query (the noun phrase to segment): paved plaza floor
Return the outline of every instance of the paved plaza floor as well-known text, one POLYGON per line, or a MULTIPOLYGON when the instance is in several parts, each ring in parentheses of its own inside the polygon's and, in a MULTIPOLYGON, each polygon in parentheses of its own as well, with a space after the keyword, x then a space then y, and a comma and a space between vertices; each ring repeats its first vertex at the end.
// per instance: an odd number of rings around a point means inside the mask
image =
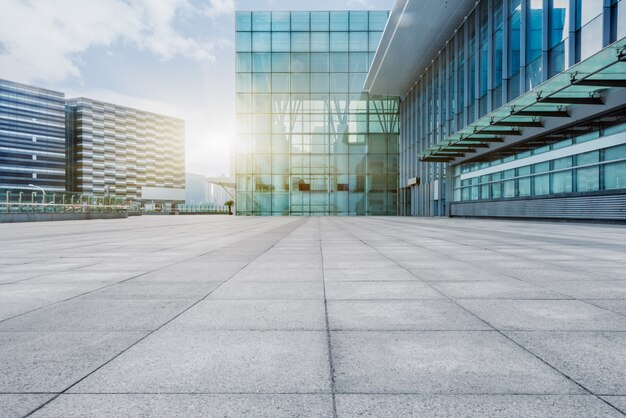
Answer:
POLYGON ((403 416, 514 417, 554 416, 614 417, 626 412, 626 226, 613 225, 418 218, 263 218, 216 216, 147 216, 118 220, 0 224, 0 417, 136 416, 391 417, 403 416))

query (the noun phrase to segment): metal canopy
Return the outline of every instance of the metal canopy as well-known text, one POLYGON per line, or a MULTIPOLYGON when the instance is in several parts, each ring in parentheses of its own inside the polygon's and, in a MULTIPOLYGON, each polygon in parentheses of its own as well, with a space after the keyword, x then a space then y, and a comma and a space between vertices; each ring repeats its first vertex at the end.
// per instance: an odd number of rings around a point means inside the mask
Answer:
POLYGON ((489 143, 502 142, 505 137, 522 135, 522 127, 541 127, 543 118, 564 118, 569 117, 568 107, 580 105, 603 105, 600 93, 604 90, 615 87, 626 87, 626 36, 585 60, 575 65, 496 110, 479 119, 419 154, 420 160, 426 162, 448 162, 454 159, 447 151, 452 151, 459 156, 465 156, 454 145, 476 148, 469 141, 488 147, 489 143))

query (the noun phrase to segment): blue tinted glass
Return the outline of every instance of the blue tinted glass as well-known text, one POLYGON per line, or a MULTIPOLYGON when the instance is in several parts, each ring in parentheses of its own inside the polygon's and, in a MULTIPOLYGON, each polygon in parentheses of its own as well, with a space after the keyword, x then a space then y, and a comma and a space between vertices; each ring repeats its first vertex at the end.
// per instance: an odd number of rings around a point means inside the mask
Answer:
POLYGON ((270 73, 261 73, 257 74, 253 74, 252 82, 253 92, 258 93, 270 93, 270 73))
POLYGON ((330 72, 348 72, 348 53, 330 53, 330 72))
POLYGON ((247 53, 237 53, 236 58, 236 71, 239 72, 250 72, 252 68, 251 63, 251 54, 247 53))
POLYGON ((236 15, 236 30, 239 31, 250 31, 251 29, 251 13, 249 12, 237 12, 236 15))
POLYGON ((382 32, 370 32, 369 35, 369 51, 376 51, 379 44, 382 36, 382 32))
POLYGON ((309 74, 305 73, 291 73, 291 88, 292 92, 299 93, 309 93, 309 85, 310 79, 309 74))
POLYGON ((353 11, 349 13, 349 27, 351 31, 368 31, 368 11, 353 11))
POLYGON ((311 93, 327 93, 329 86, 329 76, 326 72, 322 74, 311 74, 311 93))
POLYGON ((291 47, 292 51, 299 52, 309 52, 309 44, 310 40, 308 32, 291 32, 291 47))
POLYGON ((385 11, 369 11, 369 31, 383 31, 385 27, 387 20, 388 13, 385 11))
POLYGON ((252 52, 267 52, 271 51, 271 37, 269 32, 252 32, 252 52))
POLYGON ((543 30, 542 32, 543 4, 542 0, 530 0, 528 3, 527 14, 528 12, 527 21, 527 63, 532 61, 541 55, 542 40, 543 30))
POLYGON ((330 51, 348 51, 349 47, 349 37, 347 32, 330 32, 330 51))
POLYGON ((310 54, 304 53, 292 53, 291 56, 291 72, 306 72, 310 71, 309 62, 310 54))
POLYGON ((252 53, 252 68, 253 72, 270 72, 271 70, 270 53, 252 53))
POLYGON ((237 92, 241 92, 243 93, 250 92, 251 90, 251 75, 248 73, 237 73, 236 76, 236 88, 237 92))
POLYGON ((350 53, 350 72, 368 72, 368 53, 350 53))
POLYGON ((272 35, 272 51, 277 52, 286 52, 290 51, 290 34, 286 32, 273 32, 272 35))
POLYGON ((311 72, 329 72, 329 53, 311 53, 311 72))
POLYGON ((290 86, 289 80, 290 78, 288 73, 272 73, 272 92, 277 93, 289 93, 289 84, 290 86))
POLYGON ((290 12, 272 12, 272 31, 290 31, 290 12))
POLYGON ((311 12, 311 31, 329 31, 329 12, 311 12))
POLYGON ((286 53, 272 53, 272 71, 277 72, 286 72, 290 71, 290 54, 286 53))
POLYGON ((349 20, 348 16, 348 12, 330 12, 330 31, 347 31, 349 28, 348 22, 349 20))
POLYGON ((252 15, 252 31, 271 31, 271 16, 270 12, 253 12, 252 15))
POLYGON ((251 50, 251 33, 249 32, 237 32, 236 35, 236 51, 239 52, 250 52, 251 50))
POLYGON ((350 51, 368 51, 368 36, 367 32, 350 32, 349 35, 350 51))
POLYGON ((333 93, 340 93, 349 91, 349 74, 344 74, 340 73, 336 74, 330 73, 330 88, 333 93))
POLYGON ((291 12, 291 31, 310 31, 309 20, 309 12, 291 12))
POLYGON ((311 34, 311 51, 325 52, 329 50, 329 32, 315 32, 311 34))

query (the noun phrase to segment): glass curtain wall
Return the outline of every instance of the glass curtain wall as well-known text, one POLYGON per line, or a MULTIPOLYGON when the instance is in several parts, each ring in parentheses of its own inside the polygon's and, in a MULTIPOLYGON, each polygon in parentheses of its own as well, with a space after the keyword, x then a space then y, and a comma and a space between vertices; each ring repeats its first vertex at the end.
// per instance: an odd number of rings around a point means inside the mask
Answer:
POLYGON ((395 215, 397 211, 398 163, 398 103, 396 98, 372 97, 362 93, 364 82, 387 19, 388 12, 238 12, 236 16, 236 96, 237 130, 236 149, 237 213, 245 215, 395 215))

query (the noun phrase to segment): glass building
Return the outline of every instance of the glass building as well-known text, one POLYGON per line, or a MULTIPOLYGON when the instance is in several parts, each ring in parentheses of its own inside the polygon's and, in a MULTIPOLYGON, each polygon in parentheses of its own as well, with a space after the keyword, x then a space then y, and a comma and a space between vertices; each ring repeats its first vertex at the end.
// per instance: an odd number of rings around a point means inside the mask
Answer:
POLYGON ((245 215, 395 215, 397 211, 398 167, 398 100, 394 97, 373 96, 363 93, 363 86, 387 19, 389 12, 371 11, 335 12, 236 12, 236 100, 237 123, 236 158, 237 213, 245 215))
POLYGON ((366 90, 372 94, 388 94, 400 97, 400 213, 406 215, 603 219, 626 219, 626 4, 626 0, 505 0, 458 1, 454 7, 437 6, 426 10, 419 1, 397 0, 366 83, 366 90))
POLYGON ((33 185, 47 190, 58 191, 65 190, 66 163, 65 144, 65 98, 63 93, 0 79, 0 185, 4 188, 29 188, 33 185))

